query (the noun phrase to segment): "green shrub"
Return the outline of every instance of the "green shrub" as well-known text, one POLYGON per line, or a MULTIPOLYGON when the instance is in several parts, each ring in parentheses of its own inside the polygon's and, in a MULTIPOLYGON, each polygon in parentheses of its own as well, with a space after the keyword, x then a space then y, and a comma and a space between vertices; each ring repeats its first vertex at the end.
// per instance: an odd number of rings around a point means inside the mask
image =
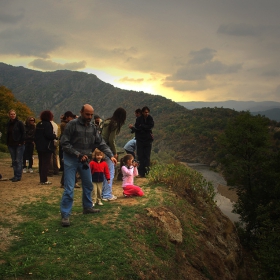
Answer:
POLYGON ((0 152, 4 153, 8 153, 8 149, 7 145, 0 143, 0 152))
POLYGON ((171 164, 159 164, 152 167, 149 174, 149 181, 156 183, 162 183, 169 187, 179 195, 182 196, 187 196, 195 201, 201 197, 205 201, 209 203, 214 204, 214 200, 215 192, 212 183, 205 180, 202 174, 192 169, 187 167, 180 163, 175 163, 171 164))

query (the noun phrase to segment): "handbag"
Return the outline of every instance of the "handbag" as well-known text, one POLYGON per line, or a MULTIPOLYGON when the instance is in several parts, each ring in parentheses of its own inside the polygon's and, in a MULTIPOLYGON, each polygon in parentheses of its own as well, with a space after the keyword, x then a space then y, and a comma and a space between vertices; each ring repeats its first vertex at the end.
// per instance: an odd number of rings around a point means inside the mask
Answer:
POLYGON ((48 150, 52 152, 56 151, 55 150, 54 140, 50 140, 48 144, 48 150))

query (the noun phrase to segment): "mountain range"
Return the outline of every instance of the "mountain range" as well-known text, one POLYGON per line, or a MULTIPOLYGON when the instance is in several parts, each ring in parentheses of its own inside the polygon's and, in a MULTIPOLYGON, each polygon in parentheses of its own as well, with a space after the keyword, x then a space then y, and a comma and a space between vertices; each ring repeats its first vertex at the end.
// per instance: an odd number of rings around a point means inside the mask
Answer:
POLYGON ((205 108, 189 109, 179 104, 159 95, 152 95, 147 93, 121 89, 104 82, 94 75, 81 72, 65 70, 60 70, 52 72, 42 72, 0 63, 0 85, 10 89, 16 98, 27 105, 35 114, 37 118, 42 110, 51 110, 54 114, 56 122, 60 123, 60 115, 69 110, 78 115, 82 105, 88 103, 94 106, 95 112, 103 119, 110 118, 117 107, 123 107, 127 112, 127 120, 118 137, 116 142, 119 147, 123 147, 125 143, 133 137, 128 128, 128 124, 134 124, 135 120, 134 111, 138 108, 145 106, 149 107, 155 122, 155 126, 153 131, 154 137, 153 149, 154 157, 160 160, 164 157, 178 159, 182 161, 193 162, 209 163, 216 157, 217 147, 216 139, 224 129, 230 119, 239 114, 238 111, 231 109, 205 106, 205 108))
POLYGON ((238 111, 250 111, 252 115, 256 115, 258 114, 263 115, 271 119, 271 120, 280 121, 280 102, 270 101, 257 102, 253 101, 243 101, 227 100, 229 101, 207 102, 198 101, 184 102, 176 102, 179 104, 190 110, 200 108, 207 108, 205 107, 213 108, 217 107, 218 108, 227 108, 232 109, 238 111))

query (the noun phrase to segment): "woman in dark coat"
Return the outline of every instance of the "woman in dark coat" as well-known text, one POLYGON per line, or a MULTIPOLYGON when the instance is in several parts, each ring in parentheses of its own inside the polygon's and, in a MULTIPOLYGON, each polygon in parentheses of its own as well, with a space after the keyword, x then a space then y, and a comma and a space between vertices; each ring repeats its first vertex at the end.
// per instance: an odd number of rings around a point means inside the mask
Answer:
POLYGON ((35 118, 30 116, 26 119, 25 126, 26 133, 25 144, 25 149, 23 157, 23 173, 24 173, 28 172, 33 173, 33 168, 32 170, 33 162, 34 143, 35 131, 36 128, 35 123, 35 118), (28 167, 26 164, 28 160, 28 167))
POLYGON ((53 131, 53 127, 50 120, 53 120, 53 115, 51 111, 46 110, 41 113, 40 117, 41 121, 36 125, 35 138, 36 149, 38 153, 39 165, 40 185, 48 185, 52 184, 48 180, 47 176, 50 165, 51 156, 54 150, 54 140, 58 138, 53 131))

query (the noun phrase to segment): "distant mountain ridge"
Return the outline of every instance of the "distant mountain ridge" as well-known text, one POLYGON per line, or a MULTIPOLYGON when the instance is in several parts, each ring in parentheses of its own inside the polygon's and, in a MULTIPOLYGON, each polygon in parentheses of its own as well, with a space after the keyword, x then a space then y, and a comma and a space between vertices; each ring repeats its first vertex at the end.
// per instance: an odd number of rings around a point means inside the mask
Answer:
POLYGON ((123 147, 126 142, 134 136, 130 131, 127 125, 135 123, 135 117, 134 113, 135 109, 147 106, 151 109, 151 114, 154 118, 155 124, 153 131, 154 136, 153 149, 155 156, 176 159, 181 161, 192 162, 210 163, 215 158, 217 151, 216 139, 226 127, 228 120, 238 115, 238 111, 225 108, 208 108, 188 110, 187 108, 162 96, 145 93, 141 91, 123 90, 101 80, 95 75, 82 72, 66 70, 61 70, 50 72, 42 72, 0 63, 0 85, 10 89, 16 98, 27 105, 38 117, 41 111, 46 110, 51 110, 54 114, 56 123, 60 123, 60 115, 69 110, 78 115, 82 105, 87 103, 93 105, 95 112, 103 119, 111 117, 114 111, 119 107, 123 107, 127 112, 127 119, 125 124, 116 140, 119 147, 123 147))
POLYGON ((121 106, 128 110, 129 117, 134 117, 134 110, 150 104, 154 106, 153 110, 153 114, 162 113, 162 108, 158 107, 155 103, 163 107, 170 106, 177 111, 187 110, 175 102, 158 95, 152 95, 147 93, 127 90, 123 90, 101 80, 95 75, 82 72, 66 70, 59 70, 51 72, 43 72, 27 69, 23 67, 16 67, 2 63, 0 63, 0 84, 8 88, 12 91, 16 98, 25 103, 38 115, 43 110, 47 109, 53 112, 57 121, 59 121, 59 116, 66 111, 70 110, 78 115, 82 105, 88 103, 94 106, 96 112, 102 118, 106 118, 111 116, 113 112, 117 107, 121 106), (131 108, 125 108, 132 106, 131 108))
POLYGON ((214 107, 221 108, 225 108, 232 109, 238 111, 249 111, 253 114, 251 115, 256 115, 258 114, 263 115, 271 119, 272 120, 280 121, 280 102, 270 101, 257 102, 255 101, 243 101, 227 100, 229 101, 207 102, 200 101, 182 102, 176 102, 179 104, 190 110, 201 108, 216 108, 214 107))

